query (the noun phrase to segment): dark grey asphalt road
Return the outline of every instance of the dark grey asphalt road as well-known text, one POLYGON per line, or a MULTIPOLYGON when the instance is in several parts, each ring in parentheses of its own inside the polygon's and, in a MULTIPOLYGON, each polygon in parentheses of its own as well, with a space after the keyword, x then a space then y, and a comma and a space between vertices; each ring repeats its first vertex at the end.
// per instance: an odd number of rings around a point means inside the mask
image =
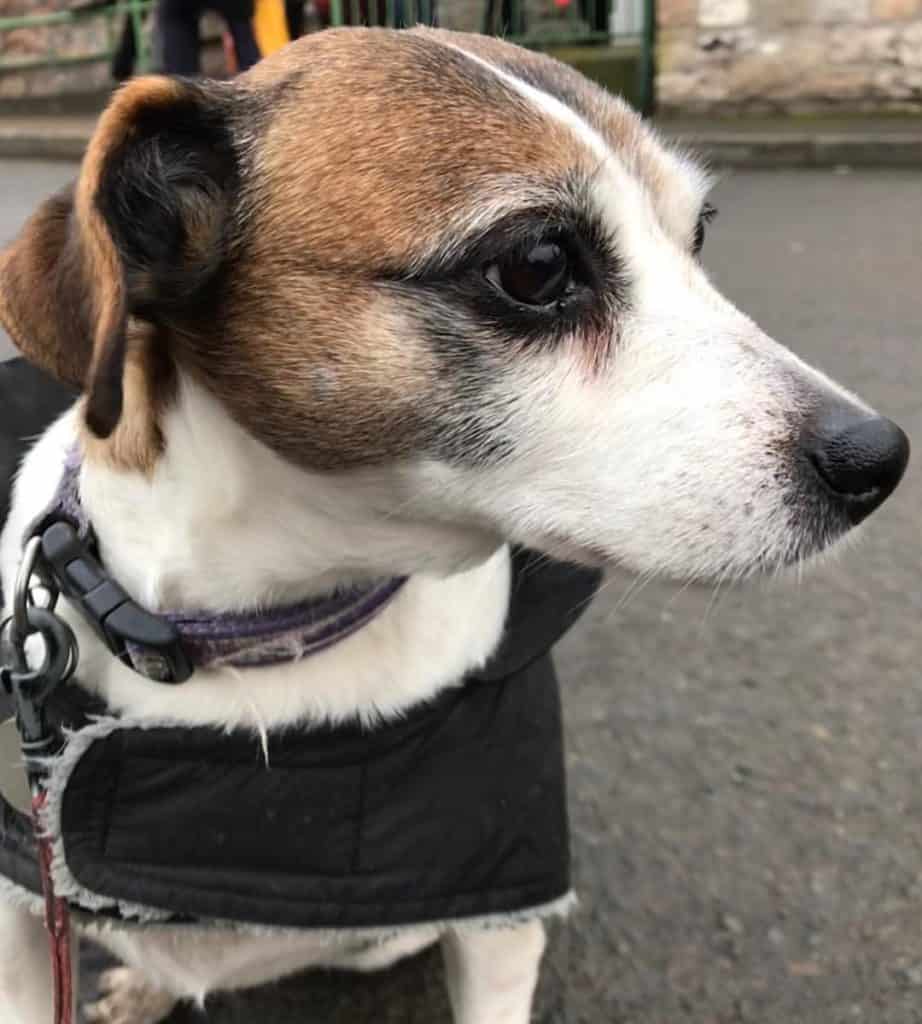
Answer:
MULTIPOLYGON (((899 492, 868 524, 859 547, 795 585, 775 582, 720 594, 650 585, 629 597, 629 580, 616 579, 559 651, 568 720, 574 850, 582 909, 555 934, 536 1019, 545 1024, 653 1024, 758 1022, 762 1024, 918 1024, 922 1019, 922 490, 922 475, 913 466, 899 492)), ((768 330, 903 423, 922 458, 922 183, 919 173, 822 173, 739 173, 716 189, 721 212, 704 252, 721 286, 768 330)), ((269 990, 215 1002, 209 1022, 431 1024, 446 1019, 436 959, 430 957, 374 979, 304 977, 269 990)), ((38 195, 67 175, 61 167, 0 164, 0 238, 7 236, 38 195)), ((180 1011, 173 1023, 202 1019, 180 1011)))

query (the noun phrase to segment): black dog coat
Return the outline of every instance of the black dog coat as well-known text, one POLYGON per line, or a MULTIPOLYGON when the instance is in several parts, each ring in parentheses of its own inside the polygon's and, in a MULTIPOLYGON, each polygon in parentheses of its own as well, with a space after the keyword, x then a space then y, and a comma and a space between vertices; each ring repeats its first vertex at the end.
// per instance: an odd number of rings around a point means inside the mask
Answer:
MULTIPOLYGON (((598 574, 515 552, 509 617, 501 646, 487 666, 403 717, 369 730, 356 725, 270 732, 266 751, 252 732, 135 722, 113 717, 74 687, 65 688, 49 710, 67 739, 48 779, 49 799, 44 821, 55 842, 54 874, 57 891, 85 910, 131 919, 184 921, 221 920, 273 926, 364 929, 476 917, 520 918, 554 911, 569 895, 569 861, 560 706, 550 649, 586 605, 598 585, 598 574)), ((0 805, 0 873, 23 895, 41 893, 30 823, 4 801, 0 805)))

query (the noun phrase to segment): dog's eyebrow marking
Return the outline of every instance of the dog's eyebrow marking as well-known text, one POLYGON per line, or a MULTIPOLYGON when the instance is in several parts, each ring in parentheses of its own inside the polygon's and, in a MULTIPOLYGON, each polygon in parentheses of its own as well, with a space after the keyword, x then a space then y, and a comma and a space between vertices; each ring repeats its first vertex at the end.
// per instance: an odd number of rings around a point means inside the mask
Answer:
POLYGON ((492 182, 487 193, 477 195, 464 207, 454 210, 428 245, 416 255, 405 269, 408 276, 415 276, 427 272, 434 267, 459 262, 461 250, 465 248, 471 239, 485 234, 496 224, 505 219, 527 214, 530 210, 550 208, 560 203, 561 191, 546 182, 524 181, 517 177, 492 182))
POLYGON ((557 188, 549 188, 532 196, 533 202, 526 203, 517 202, 493 207, 488 217, 475 215, 460 219, 450 239, 450 244, 433 248, 429 254, 418 259, 400 273, 400 277, 422 279, 451 275, 470 263, 497 257, 510 250, 520 248, 528 242, 535 244, 549 232, 569 232, 585 237, 587 249, 593 249, 593 243, 603 235, 594 215, 580 199, 579 193, 585 190, 562 181, 557 188))
POLYGON ((543 113, 569 128, 593 153, 600 163, 613 159, 614 154, 602 136, 580 115, 557 98, 508 72, 460 46, 440 40, 440 44, 450 48, 493 74, 543 113))
MULTIPOLYGON (((439 39, 439 43, 466 57, 472 62, 491 73, 542 113, 568 128, 589 150, 597 161, 590 177, 600 179, 607 173, 620 192, 633 195, 635 202, 644 197, 657 211, 657 216, 677 238, 693 230, 697 211, 714 182, 712 173, 679 146, 666 146, 657 140, 656 134, 645 131, 635 143, 642 142, 646 153, 652 142, 659 158, 657 171, 683 183, 685 192, 691 192, 690 202, 684 203, 680 200, 663 201, 663 189, 650 180, 649 174, 638 174, 623 157, 587 119, 584 114, 553 94, 510 71, 453 43, 439 39)), ((611 225, 621 225, 624 217, 607 202, 600 205, 613 213, 611 225)), ((602 188, 599 195, 603 195, 610 190, 602 188)))

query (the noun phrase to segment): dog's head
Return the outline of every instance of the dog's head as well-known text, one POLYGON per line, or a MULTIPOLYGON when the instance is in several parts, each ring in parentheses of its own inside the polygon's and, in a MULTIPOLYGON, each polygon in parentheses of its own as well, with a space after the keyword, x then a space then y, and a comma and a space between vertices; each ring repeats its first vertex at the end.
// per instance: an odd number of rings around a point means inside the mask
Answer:
POLYGON ((355 476, 371 473, 411 518, 531 544, 551 553, 683 576, 735 575, 791 563, 824 547, 879 505, 903 473, 909 449, 904 434, 764 334, 714 289, 699 261, 708 177, 690 161, 667 150, 624 104, 548 58, 491 39, 433 31, 347 30, 310 36, 227 84, 142 78, 121 90, 100 121, 73 191, 49 200, 2 259, 0 314, 21 350, 58 376, 85 387, 85 421, 111 460, 148 468, 158 459, 159 418, 171 403, 178 371, 196 377, 250 433, 298 468, 355 476))

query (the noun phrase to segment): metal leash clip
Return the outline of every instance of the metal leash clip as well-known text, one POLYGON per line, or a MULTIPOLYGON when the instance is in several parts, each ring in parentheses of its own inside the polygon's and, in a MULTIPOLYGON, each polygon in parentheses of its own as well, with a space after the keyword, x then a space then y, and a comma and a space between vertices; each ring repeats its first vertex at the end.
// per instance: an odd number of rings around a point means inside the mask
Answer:
POLYGON ((41 773, 39 760, 53 753, 55 738, 48 726, 44 708, 49 695, 72 676, 77 666, 78 648, 72 628, 54 611, 60 593, 48 574, 42 572, 39 562, 41 539, 36 537, 27 542, 16 581, 12 613, 0 626, 0 682, 13 699, 22 746, 32 785, 41 773), (42 660, 38 666, 30 669, 26 655, 26 642, 36 634, 42 641, 42 660))
POLYGON ((52 873, 53 853, 51 843, 40 822, 47 795, 44 784, 49 762, 59 742, 47 719, 46 702, 55 689, 69 679, 77 667, 78 649, 75 636, 69 624, 54 611, 60 592, 40 563, 41 537, 34 537, 27 542, 16 581, 12 615, 0 625, 0 682, 13 698, 18 730, 32 797, 32 813, 45 906, 45 925, 49 936, 53 987, 53 1024, 73 1024, 74 992, 70 934, 70 914, 67 901, 55 895, 52 873), (26 651, 27 640, 39 636, 42 642, 41 663, 30 669, 26 651))

